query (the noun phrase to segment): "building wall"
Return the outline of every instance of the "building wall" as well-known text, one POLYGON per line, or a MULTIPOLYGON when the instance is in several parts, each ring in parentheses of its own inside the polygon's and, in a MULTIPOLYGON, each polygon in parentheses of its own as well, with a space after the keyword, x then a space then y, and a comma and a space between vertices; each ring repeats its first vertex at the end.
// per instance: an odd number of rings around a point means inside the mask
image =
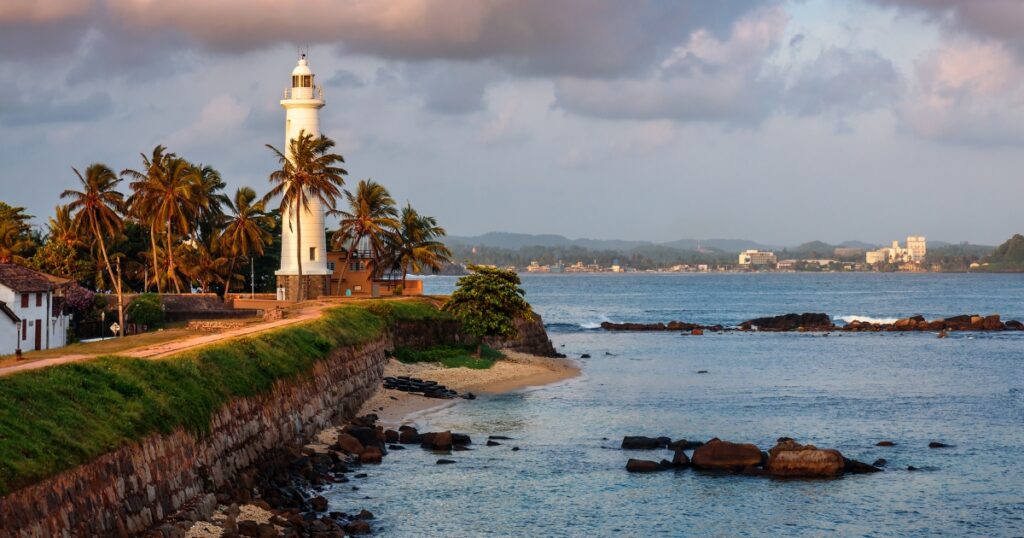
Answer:
POLYGON ((0 285, 0 299, 25 323, 25 328, 16 327, 7 316, 1 314, 0 327, 0 354, 14 354, 19 347, 24 352, 36 350, 35 334, 37 322, 41 324, 39 350, 65 346, 68 319, 64 316, 51 317, 52 294, 45 292, 28 292, 29 300, 27 309, 22 307, 21 293, 17 293, 5 286, 0 285), (41 294, 41 306, 37 306, 36 294, 41 294))

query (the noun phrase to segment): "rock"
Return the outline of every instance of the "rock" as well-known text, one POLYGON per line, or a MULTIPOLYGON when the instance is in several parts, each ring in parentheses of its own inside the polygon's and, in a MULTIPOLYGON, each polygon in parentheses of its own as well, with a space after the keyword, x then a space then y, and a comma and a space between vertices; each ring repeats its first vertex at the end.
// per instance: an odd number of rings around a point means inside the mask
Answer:
POLYGON ((501 435, 490 435, 489 434, 488 439, 499 440, 511 440, 511 438, 507 436, 501 435))
POLYGON ((672 467, 679 468, 687 468, 690 464, 690 460, 683 450, 679 449, 674 452, 673 458, 671 462, 672 467))
POLYGON ((948 335, 945 330, 940 330, 937 336, 939 338, 946 338, 948 335))
POLYGON ((243 520, 241 521, 237 521, 237 531, 240 536, 253 537, 259 537, 259 525, 256 521, 250 520, 243 520))
POLYGON ((654 449, 667 446, 670 441, 667 437, 662 437, 656 438, 641 436, 625 436, 622 441, 621 448, 626 449, 654 449))
POLYGON ((328 507, 328 503, 327 499, 322 496, 317 496, 311 499, 310 503, 314 511, 319 512, 326 512, 328 507))
POLYGON ((987 331, 1002 330, 1005 328, 998 314, 994 314, 984 317, 982 321, 982 328, 987 331))
POLYGON ((699 370, 695 373, 700 374, 707 374, 708 372, 708 370, 699 370))
POLYGON ((1024 323, 1017 320, 1010 320, 1005 323, 1005 328, 1012 330, 1024 330, 1024 323))
MULTIPOLYGON (((852 474, 862 474, 873 473, 883 471, 876 465, 870 465, 856 460, 848 459, 844 459, 844 472, 852 474)), ((881 460, 884 464, 885 460, 881 460)))
POLYGON ((691 329, 690 335, 702 335, 704 334, 704 330, 700 328, 693 328, 695 329, 691 329))
POLYGON ((680 439, 667 444, 666 448, 672 451, 687 450, 691 450, 697 448, 705 443, 698 441, 688 441, 685 439, 680 439))
POLYGON ((774 476, 781 477, 833 477, 841 475, 845 468, 845 461, 842 455, 838 450, 830 449, 819 449, 813 445, 802 445, 794 440, 788 439, 780 442, 770 450, 767 464, 765 468, 774 476))
POLYGON ((919 470, 918 468, 913 466, 914 465, 908 465, 907 470, 908 471, 915 471, 919 470))
POLYGON ((367 510, 363 509, 356 515, 356 519, 363 520, 370 520, 374 519, 373 513, 367 510))
POLYGON ((280 534, 277 530, 274 525, 267 523, 261 523, 258 525, 257 536, 260 538, 276 538, 280 536, 280 534))
POLYGON ((699 469, 716 470, 739 471, 748 466, 757 466, 761 464, 762 456, 760 449, 754 444, 741 444, 724 441, 715 438, 694 450, 691 460, 691 465, 699 469))
POLYGON ((511 448, 512 451, 519 451, 520 449, 520 447, 516 446, 511 448))
POLYGON ((649 460, 629 459, 626 465, 626 471, 633 473, 643 473, 660 471, 666 468, 657 462, 649 460))
POLYGON ((932 441, 928 445, 929 448, 945 448, 950 447, 952 446, 941 442, 932 441))
POLYGON ((362 443, 358 439, 351 435, 346 433, 342 433, 338 435, 336 445, 341 450, 350 454, 359 454, 363 451, 364 447, 362 443))
POLYGON ((452 433, 451 436, 453 445, 468 445, 473 443, 470 436, 466 434, 458 433, 452 433))
POLYGON ((801 327, 807 330, 827 330, 833 328, 831 317, 824 313, 807 313, 799 314, 791 313, 785 315, 752 319, 742 322, 739 326, 748 330, 754 326, 761 331, 773 331, 777 332, 794 331, 801 327))
POLYGON ((895 446, 895 443, 891 441, 885 440, 876 443, 876 446, 883 447, 890 447, 895 446))
POLYGON ((585 359, 591 358, 591 355, 586 353, 582 354, 581 354, 580 358, 585 359))
POLYGON ((393 445, 388 445, 388 449, 391 450, 405 450, 406 447, 402 445, 398 444, 391 444, 393 445))
POLYGON ((389 429, 384 431, 385 437, 385 442, 389 444, 394 444, 399 442, 400 432, 393 430, 389 429))
POLYGON ((364 447, 373 445, 380 441, 378 438, 378 429, 365 426, 351 426, 351 425, 344 428, 343 432, 355 437, 364 447))
POLYGON ((452 464, 453 464, 457 462, 454 460, 449 459, 445 459, 441 458, 443 459, 438 459, 436 462, 437 465, 452 464))
POLYGON ((498 442, 490 439, 488 439, 486 443, 486 446, 499 446, 502 444, 498 442))
POLYGON ((883 458, 880 458, 876 460, 871 464, 875 467, 883 467, 887 464, 887 460, 883 458))
MULTIPOLYGON (((441 451, 451 451, 453 444, 453 439, 450 431, 446 431, 442 432, 437 432, 432 435, 429 440, 429 449, 441 451)), ((425 438, 423 443, 427 443, 428 440, 425 438)))
POLYGON ((739 473, 745 476, 751 476, 758 477, 771 476, 771 473, 765 469, 759 467, 753 466, 747 466, 742 469, 739 473))
POLYGON ((377 464, 381 463, 383 454, 380 448, 372 445, 371 447, 365 448, 359 455, 360 462, 366 464, 377 464))
POLYGON ((359 520, 357 519, 346 524, 344 528, 345 532, 351 535, 363 535, 371 533, 370 525, 364 520, 359 520))
POLYGON ((399 439, 399 443, 404 444, 418 444, 422 443, 422 437, 415 428, 408 427, 404 427, 400 430, 399 439))

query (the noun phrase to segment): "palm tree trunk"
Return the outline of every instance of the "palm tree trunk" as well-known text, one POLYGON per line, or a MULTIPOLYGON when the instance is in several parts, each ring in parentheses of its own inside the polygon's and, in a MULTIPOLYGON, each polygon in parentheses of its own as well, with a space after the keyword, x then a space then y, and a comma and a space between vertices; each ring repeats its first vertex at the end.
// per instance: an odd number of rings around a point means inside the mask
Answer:
POLYGON ((119 327, 118 334, 119 337, 123 336, 125 327, 124 324, 124 312, 122 288, 119 278, 115 278, 114 273, 111 267, 105 246, 105 243, 99 231, 98 225, 93 219, 92 226, 93 230, 99 242, 102 255, 106 266, 107 272, 111 279, 117 296, 118 312, 118 323, 119 327))
POLYGON ((174 282, 175 292, 181 294, 180 285, 177 278, 175 278, 175 270, 172 243, 172 235, 170 218, 167 220, 166 227, 166 247, 168 258, 168 271, 167 276, 170 282, 174 282))
POLYGON ((227 297, 230 292, 231 283, 233 279, 233 269, 235 265, 237 258, 232 256, 230 261, 226 280, 225 285, 224 297, 223 298, 226 302, 227 297))
MULTIPOLYGON (((151 261, 154 281, 156 279, 158 294, 162 294, 162 284, 159 276, 159 272, 157 262, 157 244, 155 232, 155 226, 151 225, 149 231, 151 246, 152 257, 151 261)), ((148 293, 149 283, 147 282, 145 287, 148 293)))
POLYGON ((299 202, 297 205, 297 211, 295 211, 296 219, 296 237, 297 259, 298 278, 296 298, 298 302, 303 300, 303 282, 301 234, 301 212, 304 205, 303 203, 304 199, 300 191, 299 202))
POLYGON ((343 283, 348 268, 351 262, 354 251, 360 238, 358 235, 353 240, 346 256, 346 260, 343 265, 341 274, 339 276, 338 295, 342 295, 343 283))

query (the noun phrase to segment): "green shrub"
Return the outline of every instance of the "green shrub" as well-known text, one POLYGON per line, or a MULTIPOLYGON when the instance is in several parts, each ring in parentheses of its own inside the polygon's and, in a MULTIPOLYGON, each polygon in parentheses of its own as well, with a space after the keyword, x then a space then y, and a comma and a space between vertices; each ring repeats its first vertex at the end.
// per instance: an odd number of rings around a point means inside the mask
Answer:
POLYGON ((164 313, 160 297, 156 294, 152 293, 147 293, 137 296, 125 309, 128 319, 139 325, 145 325, 150 327, 154 327, 160 324, 164 318, 164 313))

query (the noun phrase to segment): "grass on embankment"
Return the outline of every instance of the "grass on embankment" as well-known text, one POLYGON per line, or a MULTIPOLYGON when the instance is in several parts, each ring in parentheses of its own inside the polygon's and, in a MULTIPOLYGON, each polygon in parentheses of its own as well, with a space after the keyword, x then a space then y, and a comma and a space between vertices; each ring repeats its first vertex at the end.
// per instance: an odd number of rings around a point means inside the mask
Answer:
POLYGON ((275 381, 303 374, 336 347, 363 344, 381 335, 389 322, 410 319, 435 319, 448 317, 427 302, 391 300, 328 309, 316 320, 213 344, 159 360, 134 359, 111 356, 59 365, 0 377, 0 496, 91 460, 122 445, 155 433, 169 433, 180 426, 197 433, 207 432, 212 414, 231 399, 269 392, 275 381))
POLYGON ((501 353, 485 345, 481 349, 480 358, 474 357, 475 348, 471 346, 438 346, 422 350, 406 347, 399 347, 394 350, 394 357, 399 361, 406 364, 419 363, 438 363, 447 368, 456 368, 487 369, 492 367, 497 359, 504 358, 501 353))

